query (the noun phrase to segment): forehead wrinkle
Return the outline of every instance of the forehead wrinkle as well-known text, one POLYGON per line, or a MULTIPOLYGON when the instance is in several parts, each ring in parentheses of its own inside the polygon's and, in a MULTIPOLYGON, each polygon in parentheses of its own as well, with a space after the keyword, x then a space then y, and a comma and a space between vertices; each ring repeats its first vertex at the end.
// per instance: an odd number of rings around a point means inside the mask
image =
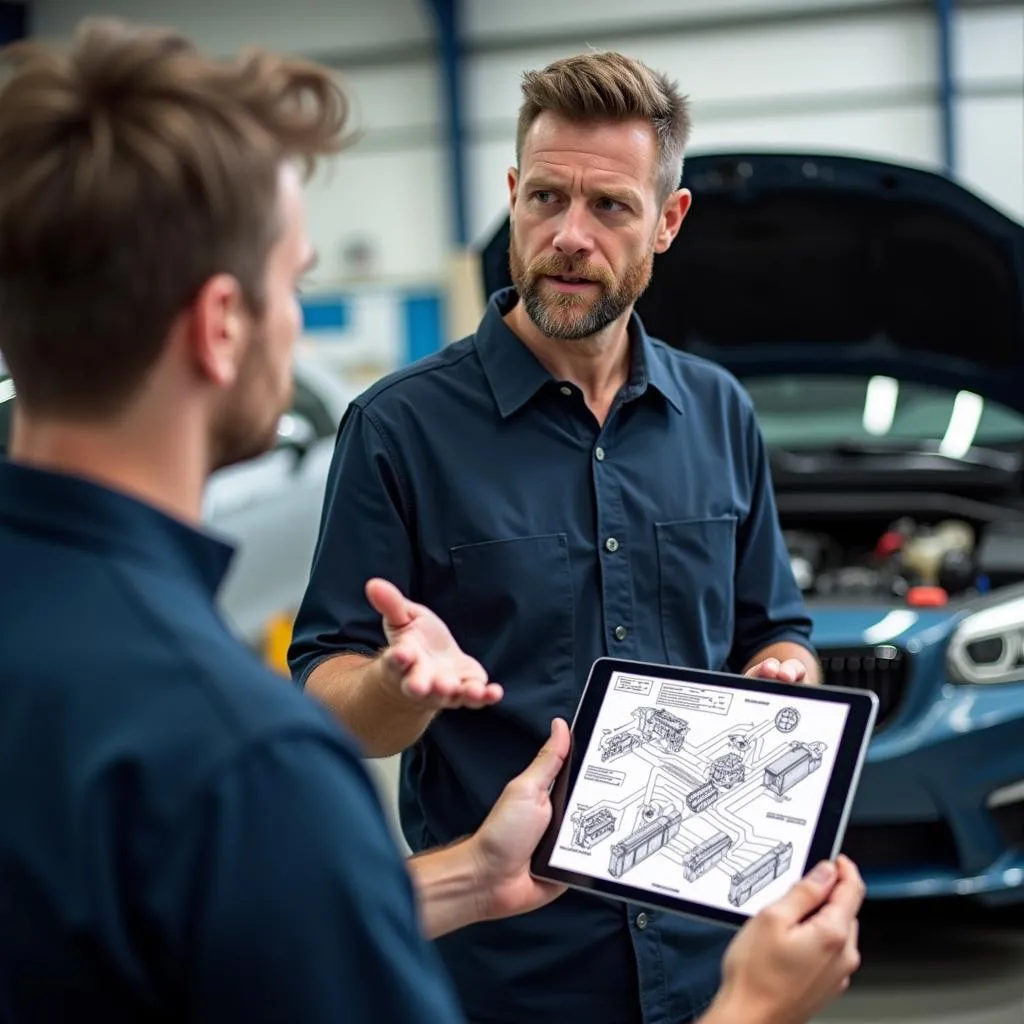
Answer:
POLYGON ((526 186, 549 185, 554 188, 568 191, 578 187, 586 194, 614 195, 640 200, 636 176, 617 169, 609 169, 590 166, 586 167, 573 167, 552 161, 543 161, 524 176, 526 186))

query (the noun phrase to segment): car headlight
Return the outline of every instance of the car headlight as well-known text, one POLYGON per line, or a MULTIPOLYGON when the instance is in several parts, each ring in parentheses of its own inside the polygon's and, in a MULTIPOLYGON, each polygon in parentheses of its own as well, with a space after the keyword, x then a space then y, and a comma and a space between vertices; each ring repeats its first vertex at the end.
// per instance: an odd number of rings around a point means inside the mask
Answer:
POLYGON ((969 614, 961 622, 954 633, 948 649, 949 672, 955 681, 972 684, 991 684, 1024 680, 1024 597, 1019 597, 969 614))

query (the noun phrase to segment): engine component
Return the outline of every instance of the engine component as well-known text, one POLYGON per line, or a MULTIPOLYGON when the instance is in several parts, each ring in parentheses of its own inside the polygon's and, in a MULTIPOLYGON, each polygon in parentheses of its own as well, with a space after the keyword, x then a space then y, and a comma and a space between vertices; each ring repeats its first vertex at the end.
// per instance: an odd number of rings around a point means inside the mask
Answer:
MULTIPOLYGON (((905 516, 894 520, 874 534, 852 519, 847 527, 837 524, 835 537, 796 528, 784 532, 794 576, 803 594, 835 599, 905 601, 916 606, 935 605, 972 589, 983 591, 996 580, 985 572, 994 563, 1007 563, 1008 538, 1012 532, 1017 552, 1024 551, 1024 526, 1000 533, 1001 523, 987 527, 977 543, 973 525, 958 519, 947 519, 932 525, 905 516)), ((1024 555, 1015 555, 1020 564, 1014 578, 1024 576, 1024 555)))
POLYGON ((960 520, 946 520, 933 527, 918 527, 905 541, 901 550, 901 561, 904 566, 918 574, 922 583, 928 585, 938 585, 941 565, 945 557, 954 552, 970 555, 974 546, 974 531, 970 525, 960 520))
POLYGON ((975 570, 973 558, 969 552, 962 550, 954 550, 946 553, 939 564, 938 583, 947 593, 954 594, 962 592, 968 589, 973 585, 975 578, 975 570))

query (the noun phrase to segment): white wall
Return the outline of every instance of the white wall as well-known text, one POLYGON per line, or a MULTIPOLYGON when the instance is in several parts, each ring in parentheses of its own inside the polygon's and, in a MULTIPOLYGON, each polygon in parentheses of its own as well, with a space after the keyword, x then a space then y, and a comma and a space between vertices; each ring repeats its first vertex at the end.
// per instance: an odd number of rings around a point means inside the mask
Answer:
MULTIPOLYGON (((623 50, 672 75, 692 100, 695 125, 691 153, 730 147, 802 147, 867 154, 937 168, 942 162, 937 25, 931 4, 912 5, 883 0, 863 4, 841 0, 815 5, 805 0, 640 0, 629 5, 629 28, 620 0, 589 0, 584 28, 567 5, 550 5, 547 0, 520 0, 515 6, 478 1, 471 5, 470 31, 481 52, 470 61, 471 223, 475 237, 489 233, 506 200, 505 171, 514 158, 513 140, 521 70, 588 47, 623 50), (512 32, 520 42, 512 50, 496 41, 512 32), (556 45, 541 41, 540 25, 546 35, 560 34, 556 45), (753 18, 747 27, 731 17, 753 18), (528 24, 536 41, 523 33, 528 24)), ((955 24, 959 97, 956 107, 958 173, 965 183, 1024 219, 1024 4, 959 9, 955 24)))
POLYGON ((443 273, 449 241, 449 190, 447 184, 447 150, 442 142, 441 84, 433 47, 434 29, 425 0, 176 0, 32 0, 32 34, 65 39, 85 14, 102 14, 179 28, 211 52, 227 55, 252 44, 317 56, 336 66, 357 101, 357 122, 364 133, 355 149, 324 165, 309 189, 310 234, 321 258, 314 281, 323 288, 346 276, 341 254, 347 243, 364 238, 373 245, 373 277, 397 285, 435 283, 443 273))
POLYGON ((29 0, 33 35, 65 37, 84 15, 102 15, 171 26, 189 34, 214 53, 229 54, 246 44, 270 45, 288 51, 356 51, 360 49, 430 41, 433 35, 424 4, 418 0, 373 0, 372 4, 353 0, 290 0, 284 3, 267 0, 29 0))
POLYGON ((957 169, 961 178, 982 194, 1024 220, 1024 1, 1005 7, 963 11, 956 20, 955 69, 961 96, 956 105, 957 169))
MULTIPOLYGON (((623 49, 673 74, 692 99, 695 119, 693 151, 731 146, 802 147, 865 153, 936 167, 941 161, 936 25, 930 1, 862 0, 638 0, 592 0, 555 4, 547 0, 465 0, 468 42, 464 66, 467 111, 469 220, 474 239, 486 233, 504 211, 521 72, 588 46, 623 49)), ((432 50, 433 27, 424 0, 177 0, 31 0, 36 34, 64 36, 83 13, 99 12, 174 24, 217 53, 256 43, 332 58, 358 97, 365 135, 358 147, 323 172, 310 190, 311 222, 325 285, 343 275, 342 248, 364 238, 374 246, 374 277, 392 282, 438 282, 444 277, 450 232, 450 179, 443 137, 442 85, 432 50)), ((1024 219, 1024 4, 974 4, 960 0, 956 23, 956 66, 961 94, 956 107, 958 169, 966 183, 1024 219)))

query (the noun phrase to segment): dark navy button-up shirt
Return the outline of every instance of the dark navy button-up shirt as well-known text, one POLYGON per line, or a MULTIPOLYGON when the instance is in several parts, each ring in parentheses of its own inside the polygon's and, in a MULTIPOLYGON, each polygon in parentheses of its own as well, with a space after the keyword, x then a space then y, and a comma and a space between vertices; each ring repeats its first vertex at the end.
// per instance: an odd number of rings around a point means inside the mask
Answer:
MULTIPOLYGON (((534 757, 555 715, 571 719, 594 659, 605 654, 705 668, 739 668, 766 645, 783 639, 807 643, 810 631, 778 524, 766 454, 750 401, 733 377, 711 363, 677 352, 646 336, 637 317, 631 319, 632 375, 601 427, 574 384, 553 379, 502 320, 516 296, 510 289, 492 298, 477 334, 386 378, 352 403, 340 431, 310 584, 297 621, 290 662, 300 684, 323 658, 341 652, 376 653, 387 641, 363 590, 367 578, 383 576, 443 617, 458 642, 506 689, 504 699, 491 709, 443 711, 404 758, 401 806, 404 833, 414 850, 451 840, 477 827, 508 781, 534 757)), ((572 891, 540 911, 519 918, 474 926, 438 942, 471 1019, 500 1021, 542 1020, 661 1024, 687 1020, 708 1002, 717 987, 721 959, 730 931, 572 891)))
POLYGON ((435 949, 418 935, 410 881, 358 754, 329 717, 280 677, 271 674, 227 632, 213 601, 231 553, 223 544, 133 499, 82 480, 0 461, 0 1020, 138 1022, 448 1022, 463 1019, 435 949))

